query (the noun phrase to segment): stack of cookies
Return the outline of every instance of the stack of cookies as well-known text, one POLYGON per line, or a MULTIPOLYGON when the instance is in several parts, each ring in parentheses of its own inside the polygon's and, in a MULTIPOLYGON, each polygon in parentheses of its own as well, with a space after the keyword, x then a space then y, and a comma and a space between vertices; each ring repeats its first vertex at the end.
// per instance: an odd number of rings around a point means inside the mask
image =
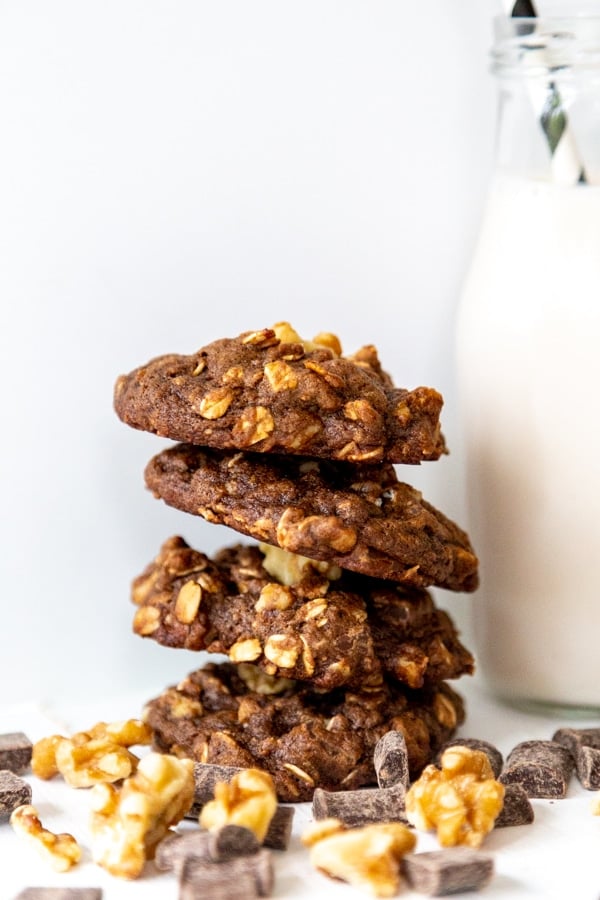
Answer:
POLYGON ((153 457, 145 471, 146 484, 156 497, 182 511, 231 528, 257 541, 226 547, 211 559, 178 536, 167 540, 150 566, 133 582, 134 631, 168 646, 207 651, 229 659, 208 663, 148 703, 146 714, 158 749, 219 765, 265 768, 272 775, 281 801, 309 800, 315 788, 347 790, 374 783, 373 748, 385 731, 401 730, 406 738, 412 776, 417 775, 465 717, 461 698, 446 682, 473 670, 473 657, 462 645, 450 617, 435 605, 428 586, 471 592, 477 585, 477 561, 466 533, 398 478, 395 465, 438 459, 446 450, 439 424, 442 398, 433 388, 397 389, 382 368, 373 345, 345 358, 335 335, 323 334, 304 342, 288 323, 215 341, 192 355, 163 355, 116 381, 115 410, 125 423, 179 442, 153 457))

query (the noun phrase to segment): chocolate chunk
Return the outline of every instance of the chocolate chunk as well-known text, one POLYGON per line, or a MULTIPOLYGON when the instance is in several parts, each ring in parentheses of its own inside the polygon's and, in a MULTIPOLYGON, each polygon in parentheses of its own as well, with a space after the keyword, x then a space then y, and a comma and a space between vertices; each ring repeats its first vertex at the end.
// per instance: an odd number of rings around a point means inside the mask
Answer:
POLYGON ((184 860, 191 857, 214 862, 221 862, 236 856, 245 856, 259 852, 260 845, 254 834, 248 829, 241 826, 229 824, 210 832, 201 829, 179 833, 171 833, 158 845, 155 857, 155 866, 161 870, 180 870, 184 860))
POLYGON ((211 860, 219 862, 240 856, 248 856, 258 852, 260 848, 259 841, 251 830, 242 826, 230 824, 208 832, 208 855, 211 860))
POLYGON ((556 741, 540 740, 530 740, 519 743, 510 753, 499 779, 503 784, 518 783, 522 785, 529 797, 544 798, 562 798, 566 795, 568 784, 574 768, 574 761, 570 752, 556 741))
POLYGON ((15 809, 20 806, 31 802, 32 794, 31 788, 29 784, 10 770, 0 770, 0 822, 8 820, 15 809))
POLYGON ((494 828, 514 826, 533 823, 534 817, 534 811, 526 792, 522 785, 517 783, 507 783, 505 786, 505 791, 503 807, 494 823, 494 828))
POLYGON ((253 876, 247 873, 242 875, 227 872, 207 870, 202 877, 196 881, 180 881, 179 900, 254 900, 259 896, 256 890, 256 886, 253 876))
POLYGON ((600 728, 577 729, 569 728, 562 728, 557 730, 553 736, 553 740, 566 747, 574 758, 577 776, 583 787, 589 790, 600 790, 600 728))
POLYGON ((498 779, 502 770, 504 761, 501 753, 494 745, 487 741, 475 738, 456 738, 447 742, 440 750, 437 755, 436 762, 438 765, 442 754, 447 747, 456 746, 464 746, 470 749, 484 752, 487 756, 495 778, 498 779))
POLYGON ((274 874, 271 853, 267 850, 261 849, 258 853, 248 856, 235 857, 223 862, 209 862, 189 856, 183 863, 180 872, 181 899, 186 900, 196 900, 196 898, 215 900, 219 898, 270 896, 273 889, 274 874), (182 892, 185 885, 188 893, 182 892), (224 892, 225 887, 229 893, 224 892))
POLYGON ((477 850, 463 846, 458 846, 439 850, 406 855, 401 862, 401 872, 409 885, 414 891, 432 896, 443 896, 459 892, 479 890, 489 882, 493 874, 494 869, 492 857, 477 850))
POLYGON ((203 806, 214 798, 215 785, 219 782, 229 783, 236 774, 243 771, 243 767, 227 766, 213 764, 195 763, 194 768, 194 776, 195 786, 193 803, 190 811, 186 814, 186 818, 197 818, 203 806))
POLYGON ((329 818, 337 818, 349 827, 357 827, 369 824, 393 821, 407 823, 405 812, 405 788, 400 784, 393 788, 384 789, 375 788, 344 792, 331 792, 320 789, 314 790, 312 809, 314 818, 318 820, 329 818))
POLYGON ((279 805, 276 810, 269 824, 268 830, 263 842, 263 846, 275 850, 287 850, 291 839, 294 815, 294 810, 292 807, 279 805))
POLYGON ((26 735, 22 732, 14 732, 10 733, 0 734, 0 770, 10 770, 15 774, 19 775, 26 771, 30 766, 32 754, 32 743, 26 735))
POLYGON ((401 785, 404 789, 408 789, 409 783, 409 772, 406 740, 403 733, 399 731, 389 731, 377 743, 374 750, 374 764, 379 788, 384 789, 401 785))
POLYGON ((28 887, 19 893, 13 900, 102 900, 103 893, 101 888, 75 887, 28 887))

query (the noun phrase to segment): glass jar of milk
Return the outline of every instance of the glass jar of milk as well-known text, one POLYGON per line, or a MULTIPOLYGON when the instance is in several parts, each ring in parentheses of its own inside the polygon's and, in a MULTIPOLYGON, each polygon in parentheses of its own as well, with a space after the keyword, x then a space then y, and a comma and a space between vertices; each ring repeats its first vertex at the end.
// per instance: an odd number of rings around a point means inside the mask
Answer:
POLYGON ((479 669, 496 695, 521 705, 578 710, 600 709, 600 19, 504 19, 496 20, 493 63, 499 94, 497 159, 481 230, 459 308, 456 349, 460 408, 463 416, 469 529, 481 562, 481 587, 473 601, 474 637, 479 669))

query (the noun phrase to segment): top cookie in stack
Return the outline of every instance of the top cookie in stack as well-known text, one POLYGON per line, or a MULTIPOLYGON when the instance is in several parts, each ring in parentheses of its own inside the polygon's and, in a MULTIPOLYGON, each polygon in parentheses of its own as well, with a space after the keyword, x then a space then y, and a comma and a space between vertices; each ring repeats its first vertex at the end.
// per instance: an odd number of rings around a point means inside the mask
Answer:
POLYGON ((163 355, 116 381, 115 408, 121 419, 131 426, 175 440, 218 449, 300 455, 352 462, 418 463, 439 458, 446 450, 438 421, 443 401, 439 392, 422 386, 412 391, 394 388, 389 376, 382 369, 374 346, 365 346, 353 356, 343 358, 338 337, 324 333, 304 343, 288 323, 279 323, 272 328, 243 333, 238 338, 217 340, 192 355, 163 355))
POLYGON ((163 644, 228 655, 230 662, 207 665, 148 703, 146 714, 158 749, 186 754, 199 761, 238 766, 258 765, 271 773, 281 800, 308 800, 316 786, 343 791, 375 782, 372 748, 386 730, 401 729, 406 737, 411 771, 415 776, 464 718, 462 700, 445 682, 473 670, 473 656, 462 646, 450 617, 436 608, 427 586, 472 592, 477 586, 477 560, 466 533, 397 477, 395 464, 436 460, 447 450, 440 429, 441 394, 431 388, 397 389, 382 368, 373 345, 344 358, 337 337, 326 333, 304 342, 288 323, 213 342, 194 354, 161 356, 116 381, 115 410, 125 423, 180 442, 156 455, 146 466, 146 485, 167 504, 255 538, 261 546, 226 548, 212 560, 173 537, 133 584, 134 630, 163 644))

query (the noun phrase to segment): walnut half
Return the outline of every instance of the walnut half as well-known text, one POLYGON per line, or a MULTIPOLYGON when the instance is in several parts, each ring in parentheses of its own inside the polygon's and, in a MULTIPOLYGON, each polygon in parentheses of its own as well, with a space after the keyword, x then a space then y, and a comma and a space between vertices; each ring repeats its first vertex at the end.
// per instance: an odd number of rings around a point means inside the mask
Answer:
POLYGON ((115 876, 132 879, 141 875, 146 860, 153 858, 156 847, 172 826, 178 823, 189 810, 193 802, 194 790, 193 761, 188 759, 179 759, 168 754, 149 753, 140 762, 136 773, 125 780, 119 789, 111 784, 99 784, 92 788, 92 809, 90 829, 92 834, 92 853, 94 861, 115 876))
POLYGON ((214 799, 205 804, 200 814, 199 822, 202 827, 211 830, 229 824, 233 824, 245 827, 252 831, 261 844, 264 840, 272 818, 277 808, 277 796, 271 776, 262 770, 250 768, 237 773, 229 782, 217 782, 214 789, 214 799))
POLYGON ((373 824, 357 828, 347 828, 339 819, 324 819, 313 824, 303 833, 302 842, 311 848, 310 859, 313 866, 331 877, 341 879, 378 897, 391 897, 397 893, 400 881, 400 862, 403 856, 413 850, 417 840, 414 835, 404 824, 396 822, 373 824))
POLYGON ((44 828, 39 818, 37 809, 31 805, 23 805, 16 808, 11 815, 10 823, 16 833, 28 840, 56 872, 65 872, 78 862, 81 856, 81 850, 76 840, 71 834, 65 833, 56 834, 44 828))
POLYGON ((503 785, 495 780, 487 755, 483 752, 460 745, 453 745, 445 750, 441 758, 441 770, 434 765, 427 766, 417 781, 413 783, 406 795, 406 814, 410 823, 422 830, 436 830, 438 839, 442 846, 466 845, 477 849, 487 834, 492 830, 495 820, 502 809, 505 789, 503 785))

